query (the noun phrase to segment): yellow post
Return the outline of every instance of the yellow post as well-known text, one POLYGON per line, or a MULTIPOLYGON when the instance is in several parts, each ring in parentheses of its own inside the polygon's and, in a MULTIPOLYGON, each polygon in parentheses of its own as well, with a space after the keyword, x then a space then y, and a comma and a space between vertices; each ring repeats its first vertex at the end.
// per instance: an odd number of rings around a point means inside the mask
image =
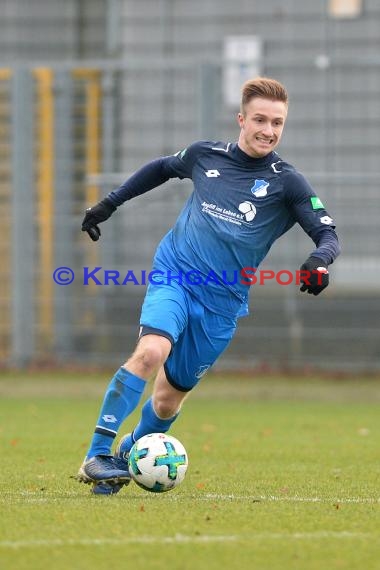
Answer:
MULTIPOLYGON (((100 147, 101 131, 100 127, 101 117, 101 74, 99 70, 91 68, 78 68, 74 70, 74 78, 85 81, 85 177, 88 181, 91 176, 99 174, 101 170, 101 152, 100 147)), ((86 182, 85 189, 85 208, 92 206, 99 201, 99 186, 93 183, 86 182)), ((87 260, 90 267, 94 267, 98 265, 99 261, 99 248, 87 238, 88 253, 87 260)), ((88 287, 93 294, 98 291, 96 285, 92 283, 88 287)), ((93 319, 93 314, 86 316, 85 320, 91 323, 93 319)))
MULTIPOLYGON (((73 70, 73 78, 84 82, 85 90, 85 131, 84 135, 85 151, 85 183, 84 209, 93 205, 99 201, 99 189, 98 185, 88 181, 91 176, 99 174, 101 170, 101 131, 100 127, 101 119, 101 99, 102 95, 101 86, 101 74, 100 70, 93 68, 77 68, 73 70)), ((85 240, 87 247, 87 263, 89 267, 96 267, 99 263, 99 247, 86 236, 85 240)), ((93 310, 89 309, 83 316, 82 324, 86 327, 93 327, 96 317, 93 310)), ((98 291, 97 286, 91 282, 88 287, 91 294, 96 295, 98 291)))
MULTIPOLYGON (((101 98, 100 75, 95 69, 87 76, 86 95, 86 176, 99 174, 101 168, 100 145, 100 108, 101 98)), ((86 201, 87 205, 94 205, 99 199, 99 189, 97 185, 93 184, 86 184, 86 201)))
POLYGON ((36 68, 33 72, 37 82, 37 104, 38 108, 37 133, 38 148, 37 159, 37 188, 38 200, 39 256, 38 297, 39 301, 38 306, 39 317, 38 321, 41 328, 41 339, 44 349, 52 346, 54 340, 53 336, 54 302, 54 285, 52 277, 53 268, 54 224, 54 117, 53 72, 50 68, 36 68))
POLYGON ((10 79, 12 74, 11 69, 7 68, 0 68, 0 80, 8 80, 10 79))
MULTIPOLYGON (((86 162, 85 169, 86 178, 100 173, 101 167, 100 138, 101 136, 100 127, 101 105, 101 87, 100 83, 101 75, 99 70, 90 68, 78 68, 73 71, 74 78, 85 80, 85 151, 86 162)), ((91 206, 99 200, 99 189, 97 185, 91 183, 86 185, 85 198, 86 207, 91 206)))

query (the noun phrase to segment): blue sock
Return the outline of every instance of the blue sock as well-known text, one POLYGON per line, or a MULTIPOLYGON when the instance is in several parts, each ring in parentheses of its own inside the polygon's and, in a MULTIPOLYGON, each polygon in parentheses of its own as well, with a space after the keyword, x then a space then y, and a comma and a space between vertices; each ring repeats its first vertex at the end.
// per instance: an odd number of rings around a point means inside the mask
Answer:
POLYGON ((153 407, 152 398, 149 398, 145 403, 142 408, 141 418, 139 423, 130 435, 125 438, 121 450, 123 452, 129 452, 132 446, 137 440, 145 435, 152 433, 163 433, 167 432, 172 424, 178 416, 179 412, 172 417, 167 419, 163 419, 158 417, 153 407))
POLYGON ((120 426, 126 417, 132 413, 137 406, 146 385, 146 381, 121 367, 116 373, 112 379, 107 389, 101 409, 99 417, 91 444, 87 454, 87 459, 97 455, 106 455, 110 454, 113 441, 116 436, 120 426))

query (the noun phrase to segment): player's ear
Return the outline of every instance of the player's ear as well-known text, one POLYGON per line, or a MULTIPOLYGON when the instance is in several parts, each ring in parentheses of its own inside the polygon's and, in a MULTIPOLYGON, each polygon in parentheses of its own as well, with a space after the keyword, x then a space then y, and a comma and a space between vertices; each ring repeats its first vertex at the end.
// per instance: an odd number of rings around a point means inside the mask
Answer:
POLYGON ((237 115, 237 121, 240 128, 242 128, 244 121, 244 117, 242 113, 240 111, 237 115))

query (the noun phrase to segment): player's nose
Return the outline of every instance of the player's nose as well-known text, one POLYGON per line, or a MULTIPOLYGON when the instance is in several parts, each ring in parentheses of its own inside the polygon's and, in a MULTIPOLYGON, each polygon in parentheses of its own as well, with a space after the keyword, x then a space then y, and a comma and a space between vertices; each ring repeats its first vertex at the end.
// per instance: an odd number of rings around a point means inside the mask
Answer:
POLYGON ((269 122, 264 125, 263 124, 262 133, 264 135, 270 137, 273 135, 273 128, 270 122, 269 122))

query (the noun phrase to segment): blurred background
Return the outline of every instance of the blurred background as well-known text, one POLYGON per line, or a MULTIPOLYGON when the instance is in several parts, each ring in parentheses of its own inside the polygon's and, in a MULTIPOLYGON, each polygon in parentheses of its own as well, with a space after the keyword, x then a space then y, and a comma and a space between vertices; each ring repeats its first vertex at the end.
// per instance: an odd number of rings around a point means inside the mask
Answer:
MULTIPOLYGON (((282 286, 275 282, 251 290, 251 315, 241 320, 237 336, 214 368, 218 370, 320 370, 336 372, 375 372, 380 370, 380 194, 379 190, 380 108, 380 2, 374 0, 131 0, 0 0, 0 217, 1 221, 0 308, 0 353, 2 368, 41 365, 104 367, 118 365, 134 348, 145 285, 83 284, 83 268, 103 268, 96 275, 104 284, 103 269, 116 270, 123 278, 130 270, 140 280, 142 270, 148 272, 157 242, 172 225, 191 190, 190 181, 172 181, 125 205, 102 228, 102 239, 94 244, 80 229, 84 211, 124 181, 137 167, 158 156, 175 153, 197 139, 234 141, 238 138, 237 116, 241 85, 247 78, 266 74, 285 83, 290 95, 290 112, 279 154, 306 175, 335 220, 344 253, 331 268, 332 285, 318 298, 299 293, 297 285, 282 286), (52 280, 55 269, 64 266, 76 272, 73 283, 61 286, 52 280)), ((299 228, 295 228, 276 243, 262 268, 295 271, 315 247, 299 228)))

